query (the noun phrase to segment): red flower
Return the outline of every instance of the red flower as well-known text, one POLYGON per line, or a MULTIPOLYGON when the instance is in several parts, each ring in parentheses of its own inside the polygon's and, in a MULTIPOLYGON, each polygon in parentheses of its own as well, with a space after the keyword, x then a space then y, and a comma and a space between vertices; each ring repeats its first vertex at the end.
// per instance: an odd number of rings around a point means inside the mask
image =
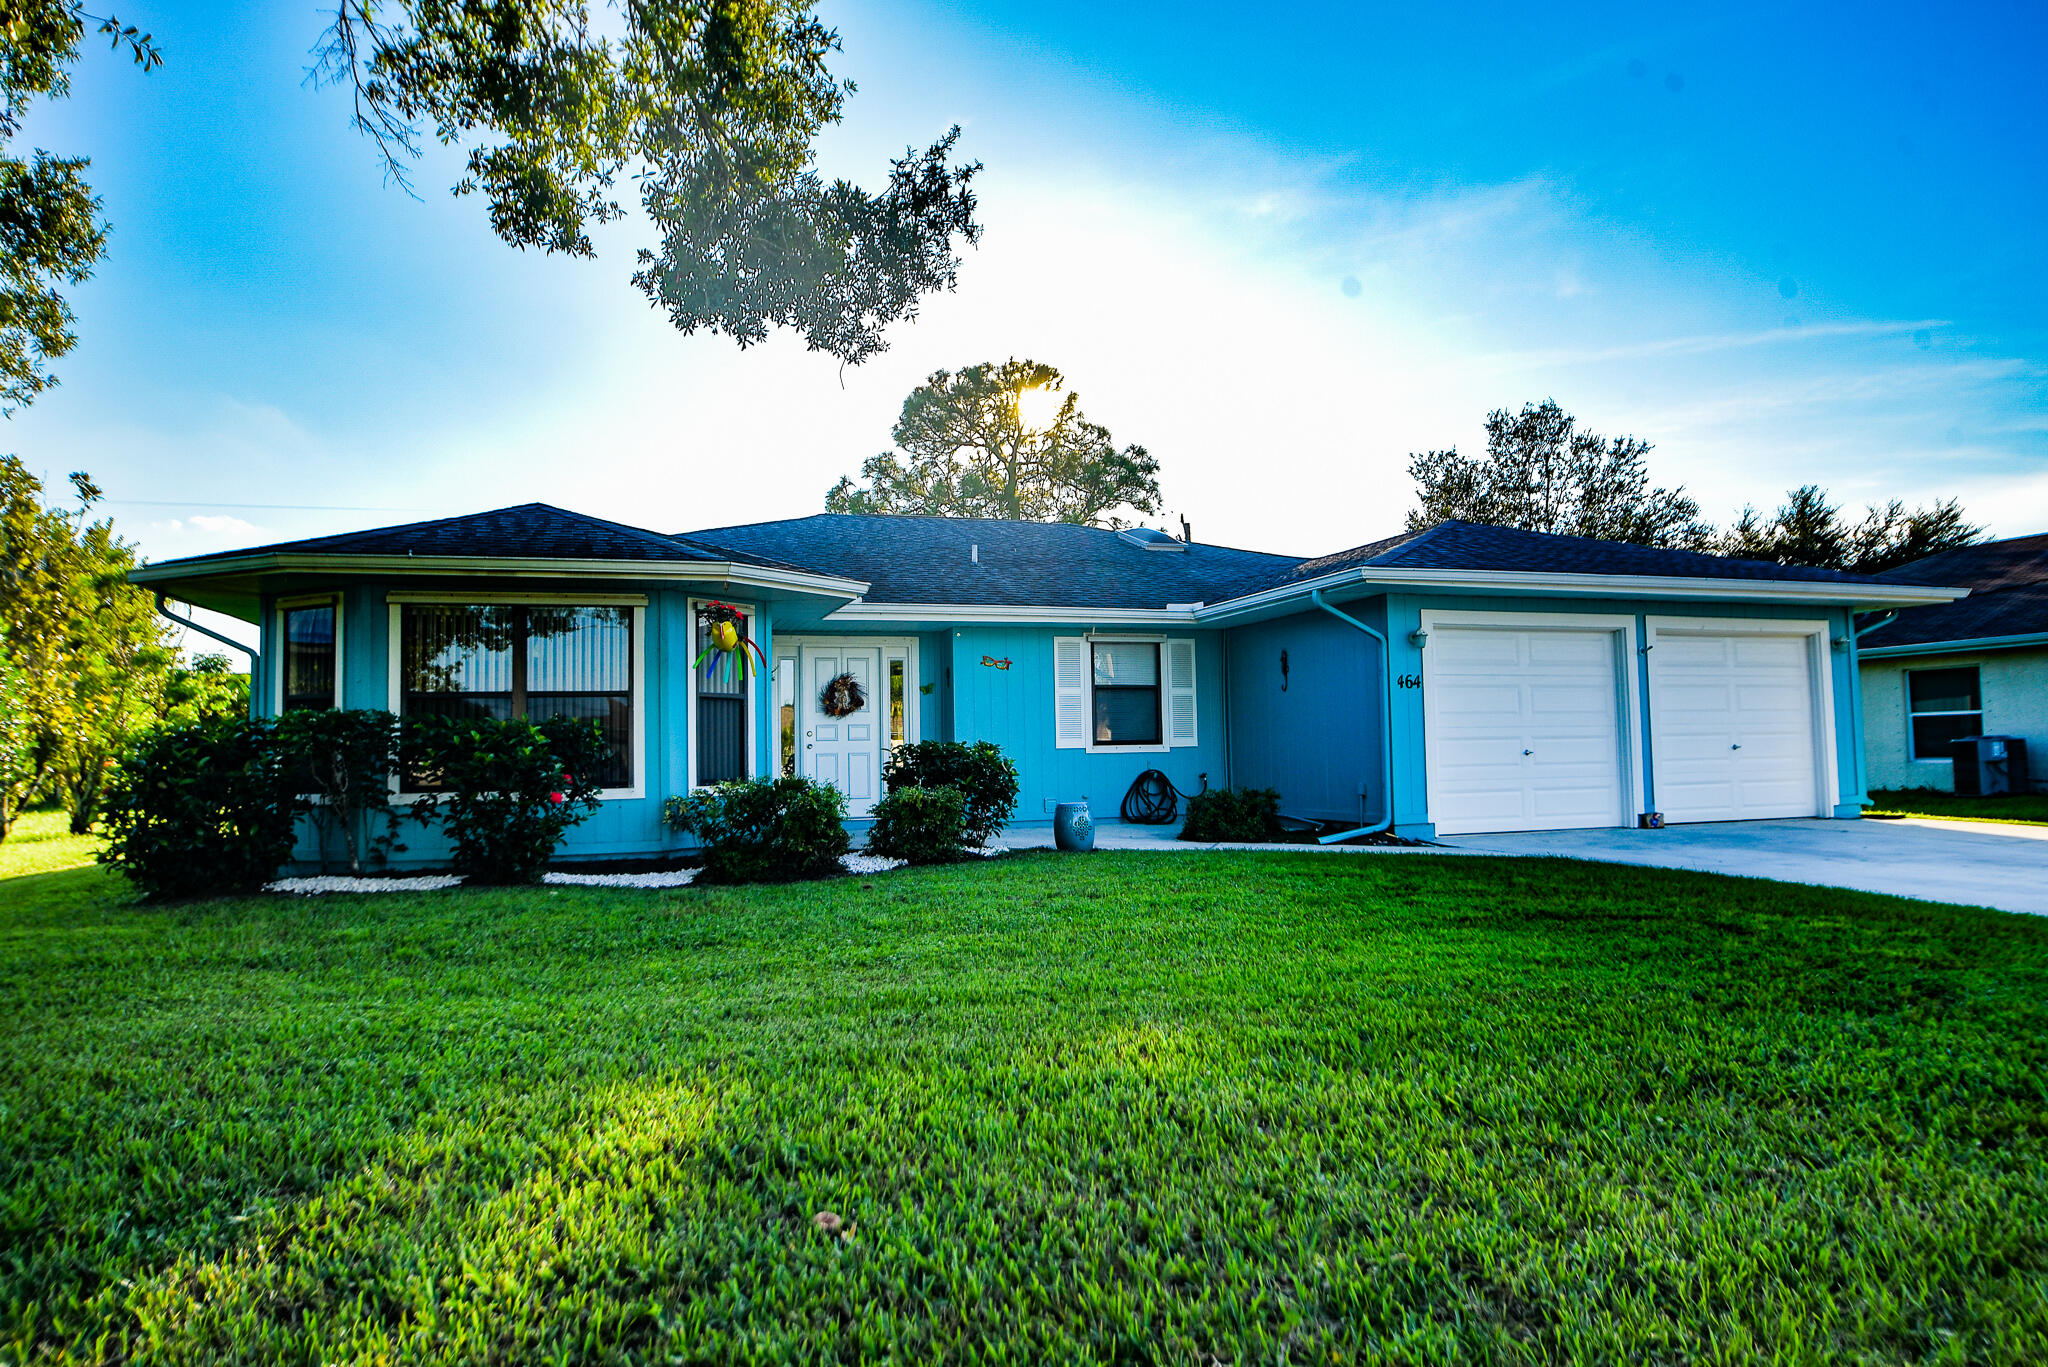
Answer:
POLYGON ((552 803, 561 804, 565 802, 565 797, 563 793, 559 791, 555 791, 550 793, 550 799, 552 803))

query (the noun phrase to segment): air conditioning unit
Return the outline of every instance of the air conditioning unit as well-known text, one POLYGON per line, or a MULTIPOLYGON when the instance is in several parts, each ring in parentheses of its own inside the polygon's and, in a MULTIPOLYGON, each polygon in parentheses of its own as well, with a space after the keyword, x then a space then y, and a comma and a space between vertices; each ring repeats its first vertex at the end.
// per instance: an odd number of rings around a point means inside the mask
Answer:
POLYGON ((1991 796, 2021 794, 2031 791, 2025 740, 2017 737, 1988 735, 1962 738, 1951 743, 1955 794, 1966 796, 1991 796))

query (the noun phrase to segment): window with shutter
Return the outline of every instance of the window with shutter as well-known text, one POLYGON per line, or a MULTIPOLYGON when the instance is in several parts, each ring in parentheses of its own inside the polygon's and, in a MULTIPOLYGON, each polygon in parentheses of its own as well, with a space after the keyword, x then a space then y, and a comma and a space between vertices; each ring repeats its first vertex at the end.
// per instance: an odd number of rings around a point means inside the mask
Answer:
POLYGON ((1196 664, 1195 642, 1191 638, 1167 641, 1168 696, 1167 701, 1167 743, 1174 748, 1197 745, 1196 664))

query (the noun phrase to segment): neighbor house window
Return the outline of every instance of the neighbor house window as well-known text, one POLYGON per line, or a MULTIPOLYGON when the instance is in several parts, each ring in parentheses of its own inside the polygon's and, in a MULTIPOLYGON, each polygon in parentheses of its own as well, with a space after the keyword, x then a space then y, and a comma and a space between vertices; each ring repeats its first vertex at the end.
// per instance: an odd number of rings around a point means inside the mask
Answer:
POLYGON ((597 777, 602 788, 629 788, 633 782, 632 609, 608 606, 405 604, 401 606, 400 657, 403 714, 544 721, 556 717, 595 720, 613 754, 597 777))
MULTIPOLYGON (((744 662, 740 652, 712 652, 695 671, 697 722, 695 783, 708 785, 747 777, 746 737, 747 682, 743 675, 744 662)), ((691 659, 696 659, 711 646, 712 618, 700 611, 696 619, 695 644, 691 659)), ((746 638, 752 622, 744 614, 736 625, 742 638, 746 638)))
POLYGON ((1093 743, 1100 746, 1125 745, 1157 746, 1162 742, 1160 671, 1160 646, 1153 642, 1097 642, 1092 643, 1093 675, 1093 743))
POLYGON ((284 649, 281 710, 308 709, 331 709, 336 705, 337 677, 336 605, 332 602, 286 608, 282 612, 284 649))
POLYGON ((1909 671, 1907 675, 1911 756, 1915 760, 1950 760, 1950 744, 1957 739, 1982 734, 1983 724, 1979 672, 1978 666, 1909 671))

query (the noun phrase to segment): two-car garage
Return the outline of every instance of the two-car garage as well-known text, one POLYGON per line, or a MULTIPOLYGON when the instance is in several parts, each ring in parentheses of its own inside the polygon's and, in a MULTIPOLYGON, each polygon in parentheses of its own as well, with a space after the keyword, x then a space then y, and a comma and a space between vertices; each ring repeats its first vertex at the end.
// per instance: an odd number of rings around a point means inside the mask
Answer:
POLYGON ((1816 622, 1582 615, 1425 613, 1422 623, 1427 790, 1432 824, 1442 834, 1632 825, 1653 801, 1669 823, 1825 815, 1832 808, 1831 709, 1826 668, 1827 628, 1816 622))

